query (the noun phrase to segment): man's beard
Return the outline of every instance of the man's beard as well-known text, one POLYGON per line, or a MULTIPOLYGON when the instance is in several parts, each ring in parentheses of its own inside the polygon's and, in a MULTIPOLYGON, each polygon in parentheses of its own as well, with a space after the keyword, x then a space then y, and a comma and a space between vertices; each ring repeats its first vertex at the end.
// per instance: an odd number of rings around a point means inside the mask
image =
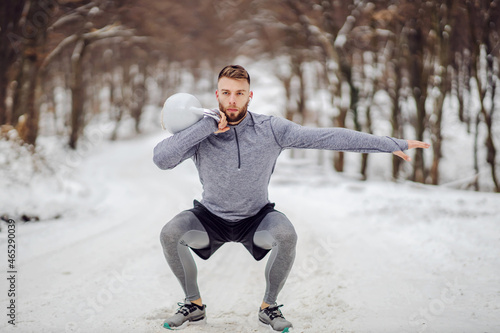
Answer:
POLYGON ((228 123, 237 123, 241 121, 246 115, 248 110, 248 106, 250 101, 248 101, 241 109, 238 113, 234 114, 235 113, 229 113, 227 112, 227 108, 224 108, 220 102, 219 104, 219 110, 223 112, 226 116, 228 123))

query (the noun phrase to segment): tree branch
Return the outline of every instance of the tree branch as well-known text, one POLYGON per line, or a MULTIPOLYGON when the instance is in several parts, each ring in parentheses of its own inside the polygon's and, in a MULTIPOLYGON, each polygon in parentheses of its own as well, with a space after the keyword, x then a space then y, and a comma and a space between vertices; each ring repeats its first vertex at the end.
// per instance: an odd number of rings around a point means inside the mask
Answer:
POLYGON ((47 65, 51 62, 53 58, 60 54, 63 50, 65 48, 69 45, 76 42, 79 36, 75 34, 68 37, 67 37, 52 50, 45 58, 40 68, 41 71, 44 71, 47 65))
POLYGON ((83 33, 82 37, 89 42, 92 42, 97 40, 109 38, 114 37, 129 37, 133 36, 133 29, 123 29, 123 25, 108 25, 104 27, 84 34, 83 33))
POLYGON ((134 31, 131 29, 126 29, 121 25, 108 25, 102 28, 89 32, 80 35, 78 34, 74 34, 70 36, 65 38, 62 42, 58 44, 56 48, 50 52, 44 60, 41 66, 41 71, 45 70, 48 64, 67 47, 81 39, 89 43, 90 43, 104 39, 119 37, 129 37, 132 42, 144 42, 148 40, 148 37, 135 36, 133 35, 134 31))

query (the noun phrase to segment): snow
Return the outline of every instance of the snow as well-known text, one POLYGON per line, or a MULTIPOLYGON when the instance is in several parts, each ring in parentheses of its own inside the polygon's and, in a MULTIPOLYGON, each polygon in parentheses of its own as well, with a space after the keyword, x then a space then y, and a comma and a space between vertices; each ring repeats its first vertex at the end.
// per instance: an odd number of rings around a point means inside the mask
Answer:
MULTIPOLYGON (((355 179, 353 161, 343 175, 333 172, 331 166, 314 164, 317 159, 331 160, 329 153, 310 152, 301 159, 290 159, 286 152, 279 158, 270 186, 270 198, 293 222, 299 237, 295 265, 278 300, 287 319, 294 323, 296 332, 440 332, 500 332, 500 198, 498 194, 455 190, 447 186, 430 186, 401 181, 384 183, 391 164, 389 156, 371 155, 370 162, 377 173, 364 182, 355 179)), ((16 219, 16 326, 8 325, 7 224, 0 221, 0 266, 5 275, 0 280, 1 332, 167 332, 161 327, 164 318, 174 313, 183 296, 180 286, 166 264, 159 240, 159 233, 164 224, 181 211, 192 207, 192 199, 200 199, 201 187, 194 164, 188 160, 171 171, 160 171, 152 162, 152 148, 167 135, 159 129, 159 109, 150 106, 144 116, 145 134, 134 136, 126 119, 119 132, 120 141, 107 141, 114 125, 100 118, 88 125, 78 151, 68 151, 59 137, 48 134, 40 137, 36 154, 13 148, 12 141, 0 140, 0 215, 7 214, 16 219), (20 214, 40 217, 41 221, 22 223, 20 214)), ((264 270, 267 258, 257 263, 240 244, 225 244, 208 262, 196 258, 203 301, 207 304, 208 325, 188 327, 184 332, 265 332, 257 323, 257 311, 265 291, 264 270)), ((269 67, 253 66, 254 97, 250 108, 260 113, 274 114, 285 105, 282 88, 270 75, 264 75, 269 67)), ((459 124, 445 125, 448 149, 442 163, 442 172, 447 180, 454 180, 470 162, 463 148, 471 141, 454 133, 459 124)), ((346 154, 346 161, 359 160, 358 154, 346 154)), ((377 134, 386 135, 384 126, 377 125, 377 134)))
MULTIPOLYGON (((304 161, 288 159, 286 155, 280 158, 270 189, 270 197, 295 225, 299 238, 297 257, 291 274, 279 298, 284 315, 296 325, 295 332, 495 332, 500 331, 500 227, 498 220, 500 209, 498 194, 469 192, 409 183, 363 182, 347 178, 304 161)), ((193 163, 188 160, 172 171, 161 171, 152 164, 152 147, 165 136, 165 132, 155 132, 135 139, 115 142, 103 141, 86 154, 74 168, 71 177, 72 186, 50 186, 50 177, 33 182, 29 198, 21 202, 23 206, 44 202, 55 218, 29 223, 17 223, 17 315, 15 328, 8 324, 5 314, 8 301, 6 279, 2 279, 1 307, 5 313, 0 328, 2 332, 163 332, 162 319, 173 313, 184 295, 164 260, 158 236, 163 225, 178 212, 191 207, 192 200, 199 197, 201 189, 193 163)), ((261 332, 256 317, 264 290, 264 270, 266 259, 256 263, 240 244, 225 244, 209 261, 198 260, 200 286, 208 314, 208 326, 187 328, 184 332, 261 332)), ((19 187, 1 193, 2 211, 19 205, 19 187)), ((6 271, 6 229, 3 223, 0 244, 3 251, 2 269, 6 271)))

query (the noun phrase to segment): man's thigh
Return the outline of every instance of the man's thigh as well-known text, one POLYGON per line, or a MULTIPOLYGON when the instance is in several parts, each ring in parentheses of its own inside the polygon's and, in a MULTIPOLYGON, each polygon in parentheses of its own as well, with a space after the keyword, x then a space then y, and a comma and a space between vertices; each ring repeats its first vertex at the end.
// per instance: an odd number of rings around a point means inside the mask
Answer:
POLYGON ((287 217, 282 213, 278 211, 273 211, 266 215, 255 232, 253 240, 256 246, 266 249, 270 249, 279 242, 284 241, 296 241, 297 236, 293 225, 287 217))
POLYGON ((171 242, 180 242, 183 244, 193 248, 203 248, 209 246, 209 238, 207 233, 201 222, 198 219, 191 211, 183 211, 177 215, 164 226, 161 233, 162 241, 171 242))

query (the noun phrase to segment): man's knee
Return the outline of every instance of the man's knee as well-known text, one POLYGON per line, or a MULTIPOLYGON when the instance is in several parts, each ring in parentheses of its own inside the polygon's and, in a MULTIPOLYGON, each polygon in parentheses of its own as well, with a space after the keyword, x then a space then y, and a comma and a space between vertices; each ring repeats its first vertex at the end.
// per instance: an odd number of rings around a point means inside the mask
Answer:
POLYGON ((165 244, 170 244, 179 240, 178 236, 175 232, 175 228, 172 227, 172 221, 170 221, 163 227, 160 233, 160 241, 163 246, 167 245, 165 244))
POLYGON ((269 214, 269 219, 266 223, 265 227, 272 235, 275 240, 278 244, 285 244, 290 247, 295 247, 297 242, 297 234, 292 224, 285 215, 279 212, 269 214))
POLYGON ((171 244, 176 244, 180 242, 184 245, 187 245, 194 248, 203 248, 209 245, 209 240, 208 235, 201 224, 192 213, 188 211, 185 211, 180 213, 176 216, 163 227, 160 233, 160 240, 164 248, 171 244))
POLYGON ((285 244, 286 244, 291 247, 295 247, 298 239, 297 234, 294 228, 292 226, 291 228, 287 228, 285 229, 276 237, 278 242, 285 244))
POLYGON ((171 220, 166 224, 165 224, 160 233, 160 240, 162 244, 178 243, 183 234, 190 230, 186 229, 187 224, 186 221, 189 217, 189 212, 182 212, 177 215, 171 220))

